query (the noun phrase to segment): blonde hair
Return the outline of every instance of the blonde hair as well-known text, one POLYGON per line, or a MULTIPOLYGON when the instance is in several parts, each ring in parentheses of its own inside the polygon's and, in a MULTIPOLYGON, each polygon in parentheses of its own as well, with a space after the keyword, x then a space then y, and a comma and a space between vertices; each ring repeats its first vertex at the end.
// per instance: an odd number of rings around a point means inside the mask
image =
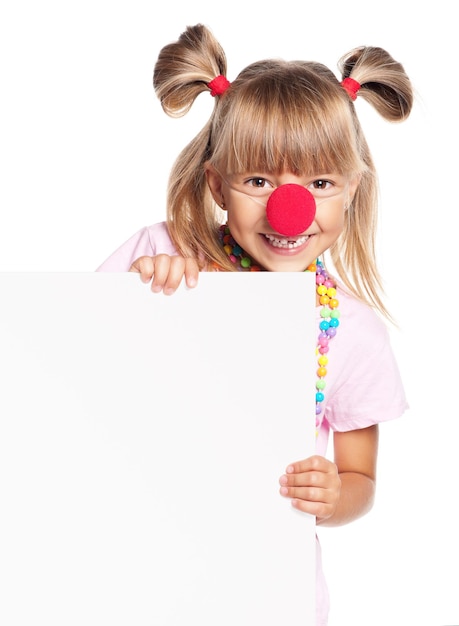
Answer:
MULTIPOLYGON (((229 271, 236 270, 219 243, 217 232, 223 217, 208 188, 204 168, 206 161, 225 173, 239 173, 254 170, 273 172, 289 171, 296 174, 306 175, 321 172, 335 172, 348 176, 360 176, 360 182, 351 205, 346 212, 346 221, 342 234, 328 252, 340 280, 351 292, 390 318, 381 297, 382 286, 375 255, 378 189, 375 167, 352 101, 333 72, 321 63, 270 59, 256 62, 243 69, 222 96, 216 97, 212 114, 207 124, 179 155, 171 171, 168 189, 167 221, 171 237, 179 253, 197 258, 202 266, 214 263, 229 271)), ((227 68, 225 53, 210 31, 202 23, 187 28, 176 42, 166 45, 160 52, 154 71, 153 83, 164 111, 172 117, 184 116, 200 93, 210 91, 208 83, 219 75, 226 76, 227 68)), ((413 90, 403 67, 381 48, 359 47, 343 56, 338 64, 342 79, 350 77, 360 84, 358 95, 369 103, 388 121, 401 121, 409 115, 413 102, 413 90)))

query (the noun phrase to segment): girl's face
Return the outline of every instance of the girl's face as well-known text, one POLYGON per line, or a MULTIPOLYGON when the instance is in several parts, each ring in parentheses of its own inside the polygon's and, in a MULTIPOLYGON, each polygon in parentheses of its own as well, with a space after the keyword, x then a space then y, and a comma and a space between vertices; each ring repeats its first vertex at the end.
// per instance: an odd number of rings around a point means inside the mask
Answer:
POLYGON ((273 175, 259 171, 231 176, 222 175, 211 166, 207 166, 206 170, 208 183, 215 200, 221 207, 223 202, 228 214, 228 223, 232 236, 251 258, 268 271, 291 272, 303 271, 337 240, 344 226, 345 211, 351 202, 358 185, 358 178, 351 180, 341 175, 330 173, 319 173, 313 176, 298 176, 287 172, 273 175), (281 235, 273 230, 266 217, 266 204, 269 196, 275 188, 288 183, 292 183, 303 186, 313 194, 316 202, 316 212, 314 220, 304 232, 292 237, 281 235))

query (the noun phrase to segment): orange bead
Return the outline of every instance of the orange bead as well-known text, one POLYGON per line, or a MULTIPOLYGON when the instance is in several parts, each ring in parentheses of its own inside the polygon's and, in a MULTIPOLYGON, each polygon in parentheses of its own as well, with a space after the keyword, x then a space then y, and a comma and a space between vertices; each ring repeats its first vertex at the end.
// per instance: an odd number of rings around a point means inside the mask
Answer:
POLYGON ((327 373, 327 369, 324 367, 319 367, 317 371, 317 375, 320 377, 324 377, 327 373))
POLYGON ((331 308, 337 308, 339 304, 339 301, 335 298, 331 298, 329 302, 330 309, 331 308))
POLYGON ((320 304, 325 305, 329 304, 330 300, 329 296, 327 295, 321 295, 319 299, 320 304))

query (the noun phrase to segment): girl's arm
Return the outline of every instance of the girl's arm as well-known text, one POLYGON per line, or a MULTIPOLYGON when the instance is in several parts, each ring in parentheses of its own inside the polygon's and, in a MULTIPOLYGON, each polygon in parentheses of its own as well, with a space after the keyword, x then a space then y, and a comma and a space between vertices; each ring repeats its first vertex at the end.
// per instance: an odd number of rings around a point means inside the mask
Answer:
POLYGON ((151 290, 156 293, 163 291, 164 295, 170 295, 175 292, 184 277, 187 287, 192 288, 197 285, 199 270, 197 262, 191 258, 186 258, 179 256, 172 256, 164 254, 160 254, 154 257, 148 256, 144 256, 137 259, 131 266, 129 271, 139 273, 142 281, 146 283, 152 281, 151 286, 151 290))
POLYGON ((317 524, 325 526, 337 526, 346 524, 362 516, 370 510, 374 501, 378 444, 378 424, 367 428, 346 432, 334 432, 334 463, 323 457, 317 455, 290 465, 285 474, 280 478, 281 494, 292 499, 292 505, 298 509, 316 516, 317 524))

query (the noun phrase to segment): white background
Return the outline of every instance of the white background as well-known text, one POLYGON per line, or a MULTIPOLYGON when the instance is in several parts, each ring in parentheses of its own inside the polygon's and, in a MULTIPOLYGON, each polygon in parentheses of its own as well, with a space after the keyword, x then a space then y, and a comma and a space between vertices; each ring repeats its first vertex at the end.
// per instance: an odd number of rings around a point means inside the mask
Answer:
POLYGON ((0 271, 92 271, 120 244, 143 225, 163 219, 165 191, 170 164, 187 141, 198 132, 210 114, 213 102, 203 94, 185 120, 169 120, 162 112, 151 87, 153 66, 161 46, 177 38, 187 24, 202 22, 211 27, 227 53, 229 80, 251 61, 270 56, 318 59, 334 70, 340 56, 357 45, 382 45, 403 65, 413 81, 418 97, 410 120, 390 126, 362 101, 355 102, 379 171, 381 186, 381 215, 378 246, 390 307, 401 327, 392 334, 411 407, 404 419, 382 427, 378 496, 373 513, 346 528, 321 530, 333 606, 330 626, 376 624, 459 624, 456 567, 458 556, 456 489, 458 470, 456 447, 458 409, 455 396, 458 342, 454 323, 454 293, 457 201, 455 155, 458 138, 455 109, 457 93, 456 31, 452 5, 444 0, 428 4, 391 0, 378 4, 359 1, 343 2, 237 3, 177 2, 159 7, 154 1, 107 2, 103 0, 71 2, 40 2, 4 2, 0 11, 0 271))

